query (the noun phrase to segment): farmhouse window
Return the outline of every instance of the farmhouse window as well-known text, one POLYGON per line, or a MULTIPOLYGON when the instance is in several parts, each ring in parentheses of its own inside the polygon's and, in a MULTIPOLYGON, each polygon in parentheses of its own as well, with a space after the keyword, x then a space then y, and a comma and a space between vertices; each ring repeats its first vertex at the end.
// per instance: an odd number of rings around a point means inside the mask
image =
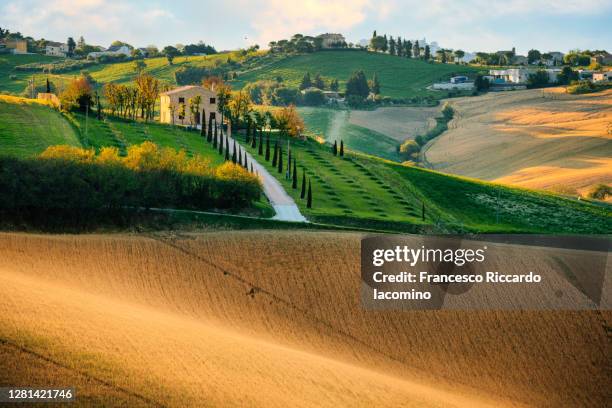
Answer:
POLYGON ((216 98, 212 97, 214 98, 210 98, 210 104, 215 104, 216 102, 216 98))

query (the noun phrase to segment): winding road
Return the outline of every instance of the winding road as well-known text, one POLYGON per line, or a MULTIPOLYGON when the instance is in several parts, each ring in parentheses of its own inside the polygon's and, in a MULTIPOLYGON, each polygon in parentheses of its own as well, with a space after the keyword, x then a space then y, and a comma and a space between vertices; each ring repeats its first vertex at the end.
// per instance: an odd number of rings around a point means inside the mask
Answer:
MULTIPOLYGON (((301 213, 294 200, 287 193, 278 180, 268 172, 268 170, 254 159, 252 155, 242 147, 246 152, 249 163, 252 163, 254 169, 260 177, 262 181, 264 193, 273 207, 276 213, 273 219, 282 221, 303 222, 309 222, 301 213)), ((230 154, 233 154, 234 139, 229 135, 230 154)), ((236 146, 241 144, 236 139, 236 146)))

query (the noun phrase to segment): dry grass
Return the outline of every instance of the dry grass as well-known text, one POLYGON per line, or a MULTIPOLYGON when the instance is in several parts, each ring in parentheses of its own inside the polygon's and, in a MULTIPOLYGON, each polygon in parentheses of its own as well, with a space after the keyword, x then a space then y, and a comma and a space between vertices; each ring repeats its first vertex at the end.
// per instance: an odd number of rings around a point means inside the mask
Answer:
POLYGON ((101 405, 110 400, 132 406, 154 402, 169 406, 483 406, 602 406, 605 397, 607 340, 600 314, 548 312, 365 312, 360 305, 359 238, 358 234, 287 232, 269 231, 154 237, 112 235, 70 236, 0 234, 0 352, 7 357, 0 362, 1 384, 36 379, 42 384, 57 373, 66 372, 67 380, 101 405))
POLYGON ((451 101, 456 113, 455 118, 449 125, 449 130, 435 140, 426 151, 427 160, 436 170, 526 187, 558 191, 561 186, 584 193, 597 183, 612 183, 612 90, 592 94, 577 96, 563 94, 558 88, 544 91, 536 90, 490 94, 474 98, 459 98, 451 101))
POLYGON ((436 125, 435 117, 440 115, 441 105, 437 107, 390 107, 380 108, 371 111, 359 110, 354 110, 350 112, 349 122, 353 124, 373 130, 391 137, 401 143, 408 139, 414 139, 417 135, 425 133, 436 125))

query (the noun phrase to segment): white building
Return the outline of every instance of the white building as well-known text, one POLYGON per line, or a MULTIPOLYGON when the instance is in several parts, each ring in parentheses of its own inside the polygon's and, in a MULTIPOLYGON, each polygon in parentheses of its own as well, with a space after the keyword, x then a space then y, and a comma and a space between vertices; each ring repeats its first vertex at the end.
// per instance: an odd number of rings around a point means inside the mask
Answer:
POLYGON ((50 41, 46 43, 45 48, 45 54, 51 56, 53 56, 66 57, 69 51, 69 49, 68 44, 50 41))
POLYGON ((594 72, 592 76, 593 82, 612 81, 612 71, 608 71, 604 72, 594 72))
POLYGON ((108 49, 104 51, 92 52, 87 55, 91 58, 96 58, 102 56, 131 56, 131 48, 125 45, 121 46, 112 46, 108 48, 108 49))
POLYGON ((323 49, 337 48, 341 48, 346 46, 346 42, 345 38, 342 34, 332 33, 325 33, 327 34, 322 34, 317 37, 322 40, 321 45, 323 49))
POLYGON ((489 75, 493 78, 493 82, 506 83, 522 84, 527 82, 530 73, 527 69, 521 68, 510 68, 512 69, 492 70, 489 71, 489 75))

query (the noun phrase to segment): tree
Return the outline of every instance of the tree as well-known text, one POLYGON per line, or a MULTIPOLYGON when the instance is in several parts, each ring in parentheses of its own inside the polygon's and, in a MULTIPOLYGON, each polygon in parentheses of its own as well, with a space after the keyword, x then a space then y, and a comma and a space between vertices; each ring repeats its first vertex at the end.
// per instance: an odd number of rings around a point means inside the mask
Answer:
POLYGON ((568 66, 564 66, 559 74, 558 73, 557 80, 558 84, 565 85, 569 84, 573 81, 579 80, 578 79, 578 73, 572 69, 568 66))
POLYGON ((429 45, 426 45, 424 49, 424 60, 429 61, 431 58, 431 53, 429 45))
POLYGON ((303 170, 303 174, 301 188, 300 198, 303 199, 305 198, 306 190, 306 172, 304 167, 303 170))
POLYGON ((233 145, 232 161, 235 165, 237 162, 237 152, 235 139, 233 145))
POLYGON ((67 41, 68 51, 67 55, 70 57, 71 57, 74 55, 74 51, 76 47, 76 44, 73 38, 72 37, 68 37, 67 41))
POLYGON ((133 62, 133 68, 135 72, 137 72, 138 75, 140 75, 147 65, 146 64, 143 60, 139 59, 138 59, 133 62))
POLYGON ((168 64, 169 65, 173 65, 173 61, 176 56, 180 55, 180 52, 175 47, 171 46, 167 46, 163 48, 162 53, 167 58, 168 64))
POLYGON ((325 88, 325 83, 320 74, 317 73, 314 80, 313 85, 315 87, 321 90, 324 90, 325 88))
POLYGON ((282 147, 279 146, 278 155, 278 173, 281 174, 282 174, 283 170, 283 158, 282 147))
POLYGON ((304 122, 298 112, 294 105, 289 105, 288 107, 284 107, 274 113, 274 117, 278 128, 283 132, 287 132, 289 136, 296 137, 301 136, 301 133, 305 128, 304 122))
POLYGON ((68 110, 77 109, 84 112, 93 104, 93 99, 92 87, 84 76, 81 76, 71 81, 65 91, 61 93, 60 98, 62 107, 68 110))
MULTIPOLYGON (((241 121, 241 119, 246 122, 252 109, 252 104, 251 99, 249 93, 243 90, 241 90, 230 94, 230 99, 227 105, 227 109, 231 123, 233 127, 237 127, 241 121)), ((222 103, 219 99, 219 105, 222 103)))
POLYGON ((389 42, 389 54, 394 55, 396 54, 396 43, 395 39, 391 36, 390 35, 389 42))
POLYGON ((386 53, 389 47, 387 38, 386 33, 383 37, 384 41, 383 43, 382 52, 386 53))
POLYGON ((207 140, 209 143, 212 142, 213 136, 213 114, 212 111, 209 115, 208 121, 208 125, 207 140))
POLYGON ((415 59, 420 57, 420 49, 419 42, 420 41, 416 40, 412 48, 412 53, 415 59))
POLYGON ((412 58, 413 54, 412 53, 412 48, 413 46, 411 41, 409 40, 404 42, 404 56, 408 58, 412 58))
POLYGON ((258 150, 258 154, 260 157, 263 153, 263 129, 260 129, 259 132, 259 141, 258 150))
POLYGON ((549 82, 549 75, 547 71, 539 69, 535 74, 530 74, 527 81, 527 86, 530 88, 536 88, 546 86, 549 82))
POLYGON ((332 152, 334 156, 337 156, 338 152, 337 140, 336 142, 335 140, 332 148, 332 152))
POLYGON ((49 79, 47 76, 46 81, 46 93, 51 93, 51 89, 49 79))
POLYGON ((438 54, 438 59, 441 63, 445 63, 447 62, 446 57, 446 50, 441 48, 436 51, 437 56, 438 54))
POLYGON ((238 165, 242 166, 243 164, 241 148, 239 146, 238 151, 238 165))
POLYGON ((457 62, 461 62, 461 61, 465 55, 465 52, 462 50, 459 49, 454 51, 454 54, 457 62))
POLYGON ((533 64, 541 60, 541 54, 538 50, 534 49, 530 49, 527 54, 528 64, 533 64))
POLYGON ((401 37, 399 37, 397 38, 396 51, 397 49, 396 54, 398 56, 403 56, 404 54, 404 45, 401 37))
POLYGON ((98 91, 95 91, 95 99, 97 118, 98 120, 102 120, 102 105, 100 101, 100 97, 98 91))
POLYGON ((380 93, 380 83, 378 77, 376 73, 375 72, 372 80, 371 91, 371 92, 376 95, 379 95, 380 93))
POLYGON ((301 90, 309 88, 313 86, 312 83, 310 76, 310 75, 308 72, 304 74, 304 75, 299 86, 300 91, 301 90))
POLYGON ((267 133, 266 142, 266 147, 265 156, 265 160, 268 161, 270 160, 270 132, 267 133))
POLYGON ((312 193, 311 182, 309 179, 308 184, 307 203, 307 208, 310 209, 312 208, 312 193))
POLYGON ((334 78, 330 82, 330 90, 336 92, 340 89, 339 88, 338 80, 334 78))
POLYGON ((364 99, 368 96, 370 91, 366 77, 363 71, 355 71, 348 80, 346 84, 346 97, 355 96, 364 99))
POLYGON ((487 77, 486 79, 483 75, 479 74, 476 77, 474 84, 476 88, 477 91, 484 91, 488 90, 490 85, 487 77))
POLYGON ((293 164, 292 183, 292 189, 296 190, 297 188, 297 167, 295 158, 294 157, 293 164))
POLYGON ((227 134, 225 136, 225 160, 228 161, 229 161, 230 158, 229 153, 229 140, 227 134))
MULTIPOLYGON (((216 90, 217 100, 217 106, 219 111, 221 115, 221 121, 220 125, 223 126, 224 118, 227 112, 228 104, 231 98, 231 87, 223 82, 215 84, 214 89, 216 90)), ((222 127, 221 132, 222 134, 222 127)))
POLYGON ((322 90, 313 88, 304 91, 304 94, 302 99, 302 103, 307 106, 318 106, 323 105, 326 101, 325 95, 322 90))
POLYGON ((184 122, 184 119, 186 115, 186 106, 184 102, 179 102, 178 112, 179 118, 180 120, 181 118, 181 123, 183 126, 184 122))
POLYGON ((200 134, 202 137, 203 139, 206 135, 206 120, 205 111, 203 108, 201 115, 202 121, 200 129, 200 134))
POLYGON ((381 36, 374 36, 370 41, 370 48, 375 51, 382 51, 385 47, 386 49, 386 42, 387 44, 386 38, 385 38, 381 36))
POLYGON ((272 166, 275 167, 276 167, 278 160, 278 140, 275 141, 274 150, 274 154, 272 160, 272 166))
POLYGON ((340 153, 339 153, 342 158, 344 155, 344 145, 343 140, 341 140, 340 149, 340 153))
POLYGON ((217 149, 218 139, 218 133, 217 129, 218 127, 216 122, 216 118, 215 117, 214 131, 213 148, 217 149))
POLYGON ((86 44, 85 40, 83 36, 80 36, 77 42, 76 48, 82 50, 86 45, 86 44))
POLYGON ((414 158, 414 155, 420 151, 420 147, 418 143, 417 143, 413 140, 406 140, 405 142, 400 145, 400 153, 405 160, 406 160, 414 158))

